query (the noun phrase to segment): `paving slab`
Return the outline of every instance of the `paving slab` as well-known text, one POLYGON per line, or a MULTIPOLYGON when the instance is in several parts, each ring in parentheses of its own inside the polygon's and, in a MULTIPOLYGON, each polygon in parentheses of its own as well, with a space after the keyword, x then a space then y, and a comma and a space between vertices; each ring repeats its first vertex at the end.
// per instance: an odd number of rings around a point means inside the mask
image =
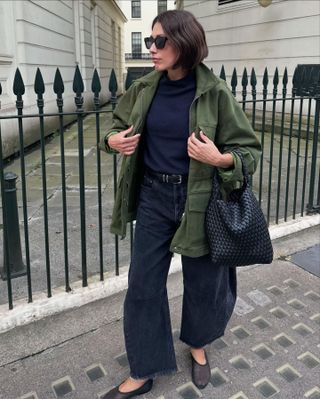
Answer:
POLYGON ((312 247, 303 251, 298 252, 294 254, 293 254, 291 258, 292 262, 318 277, 320 277, 320 244, 312 247))

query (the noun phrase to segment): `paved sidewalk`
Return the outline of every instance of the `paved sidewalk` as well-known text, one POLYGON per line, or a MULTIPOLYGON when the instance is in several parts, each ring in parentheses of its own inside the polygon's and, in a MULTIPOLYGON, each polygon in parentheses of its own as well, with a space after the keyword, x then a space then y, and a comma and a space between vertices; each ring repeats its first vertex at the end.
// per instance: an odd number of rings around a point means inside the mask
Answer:
MULTIPOLYGON (((319 244, 319 227, 314 227, 275 241, 274 247, 277 258, 272 265, 241 268, 238 273, 238 303, 224 337, 208 347, 212 373, 211 383, 202 391, 198 391, 191 382, 188 348, 178 340, 182 294, 182 277, 180 272, 170 275, 168 285, 175 346, 179 371, 175 376, 157 378, 153 391, 141 397, 147 399, 259 399, 267 398, 288 399, 320 399, 320 348, 319 339, 320 317, 320 279, 294 264, 290 255, 319 244)), ((122 305, 125 291, 105 299, 19 327, 0 335, 0 399, 52 399, 61 397, 67 399, 97 399, 129 374, 122 333, 122 305)))

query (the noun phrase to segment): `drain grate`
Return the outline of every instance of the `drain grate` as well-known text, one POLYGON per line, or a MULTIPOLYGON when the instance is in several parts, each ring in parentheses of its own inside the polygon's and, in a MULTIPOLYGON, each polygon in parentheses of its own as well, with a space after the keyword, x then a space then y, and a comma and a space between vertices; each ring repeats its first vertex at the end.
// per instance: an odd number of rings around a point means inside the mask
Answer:
POLYGON ((63 378, 54 382, 53 381, 52 388, 53 390, 57 398, 58 398, 62 397, 71 392, 75 389, 70 378, 68 377, 64 377, 66 378, 63 378))
POLYGON ((129 365, 126 352, 123 353, 119 355, 114 359, 121 365, 119 366, 125 367, 129 365))
POLYGON ((307 367, 311 369, 316 367, 320 364, 320 360, 310 352, 306 352, 298 356, 298 360, 302 361, 305 365, 307 367))
POLYGON ((86 373, 90 381, 93 382, 105 376, 106 374, 106 373, 102 365, 101 364, 97 364, 95 365, 90 366, 86 369, 86 373))
POLYGON ((182 398, 185 399, 196 399, 202 396, 199 390, 190 382, 178 388, 177 387, 177 391, 182 398))
POLYGON ((271 309, 269 312, 273 314, 276 317, 280 319, 284 318, 289 316, 290 315, 281 308, 282 307, 278 307, 271 309))
POLYGON ((220 350, 225 348, 229 346, 228 345, 222 338, 218 338, 218 339, 214 341, 211 345, 211 347, 212 347, 217 350, 220 350))
POLYGON ((238 326, 231 329, 230 330, 236 337, 240 339, 244 339, 250 336, 251 335, 245 328, 241 326, 238 326))
POLYGON ((291 366, 289 364, 285 364, 285 365, 277 369, 277 371, 287 382, 291 382, 302 376, 300 373, 291 366))
POLYGON ((252 351, 263 360, 265 360, 274 355, 275 355, 275 351, 274 353, 268 346, 264 344, 261 344, 252 348, 252 351))
POLYGON ((261 329, 265 329, 266 328, 271 327, 271 325, 267 320, 260 316, 251 320, 251 322, 261 329))
POLYGON ((250 363, 248 361, 244 356, 240 355, 229 360, 229 361, 236 369, 243 370, 250 369, 251 367, 250 363))
POLYGON ((279 390, 269 379, 265 378, 263 379, 262 379, 253 384, 256 389, 262 394, 264 398, 269 398, 279 391, 279 390))
POLYGON ((285 348, 286 348, 290 346, 295 343, 289 336, 283 333, 282 333, 273 338, 274 342, 275 341, 281 346, 285 348))
POLYGON ((211 377, 210 382, 214 387, 218 387, 228 382, 228 378, 224 375, 224 373, 217 368, 216 368, 211 371, 211 377))

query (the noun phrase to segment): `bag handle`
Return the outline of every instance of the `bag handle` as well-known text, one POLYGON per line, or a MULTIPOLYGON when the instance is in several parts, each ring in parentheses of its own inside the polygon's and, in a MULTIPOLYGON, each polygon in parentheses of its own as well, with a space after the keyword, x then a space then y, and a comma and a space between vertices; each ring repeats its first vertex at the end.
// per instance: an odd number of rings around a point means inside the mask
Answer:
MULTIPOLYGON (((249 181, 249 176, 247 166, 244 160, 243 156, 241 152, 238 148, 236 148, 231 151, 235 153, 236 153, 240 159, 242 164, 243 180, 243 184, 240 190, 244 190, 250 184, 249 181)), ((216 167, 213 175, 212 196, 215 199, 221 199, 222 197, 220 189, 220 185, 218 177, 218 172, 216 167)))

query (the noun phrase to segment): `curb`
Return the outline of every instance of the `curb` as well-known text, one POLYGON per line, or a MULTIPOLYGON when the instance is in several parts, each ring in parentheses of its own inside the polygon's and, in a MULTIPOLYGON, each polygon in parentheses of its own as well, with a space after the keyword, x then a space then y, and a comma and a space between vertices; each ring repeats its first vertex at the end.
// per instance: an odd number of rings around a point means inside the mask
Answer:
MULTIPOLYGON (((16 327, 24 325, 61 312, 82 306, 87 304, 110 296, 119 293, 127 288, 127 275, 128 267, 123 267, 119 276, 111 276, 110 272, 104 273, 105 281, 98 281, 98 275, 88 280, 88 287, 82 287, 82 282, 80 281, 73 283, 73 287, 71 292, 67 293, 64 287, 59 287, 52 290, 52 297, 48 298, 44 293, 35 294, 32 303, 27 303, 26 299, 16 300, 14 309, 8 311, 8 304, 0 305, 0 334, 8 331, 16 327)), ((302 231, 320 224, 320 215, 305 216, 277 225, 273 225, 269 227, 271 239, 274 240, 302 231)), ((181 263, 180 256, 176 255, 172 258, 169 275, 181 271, 181 263)))

